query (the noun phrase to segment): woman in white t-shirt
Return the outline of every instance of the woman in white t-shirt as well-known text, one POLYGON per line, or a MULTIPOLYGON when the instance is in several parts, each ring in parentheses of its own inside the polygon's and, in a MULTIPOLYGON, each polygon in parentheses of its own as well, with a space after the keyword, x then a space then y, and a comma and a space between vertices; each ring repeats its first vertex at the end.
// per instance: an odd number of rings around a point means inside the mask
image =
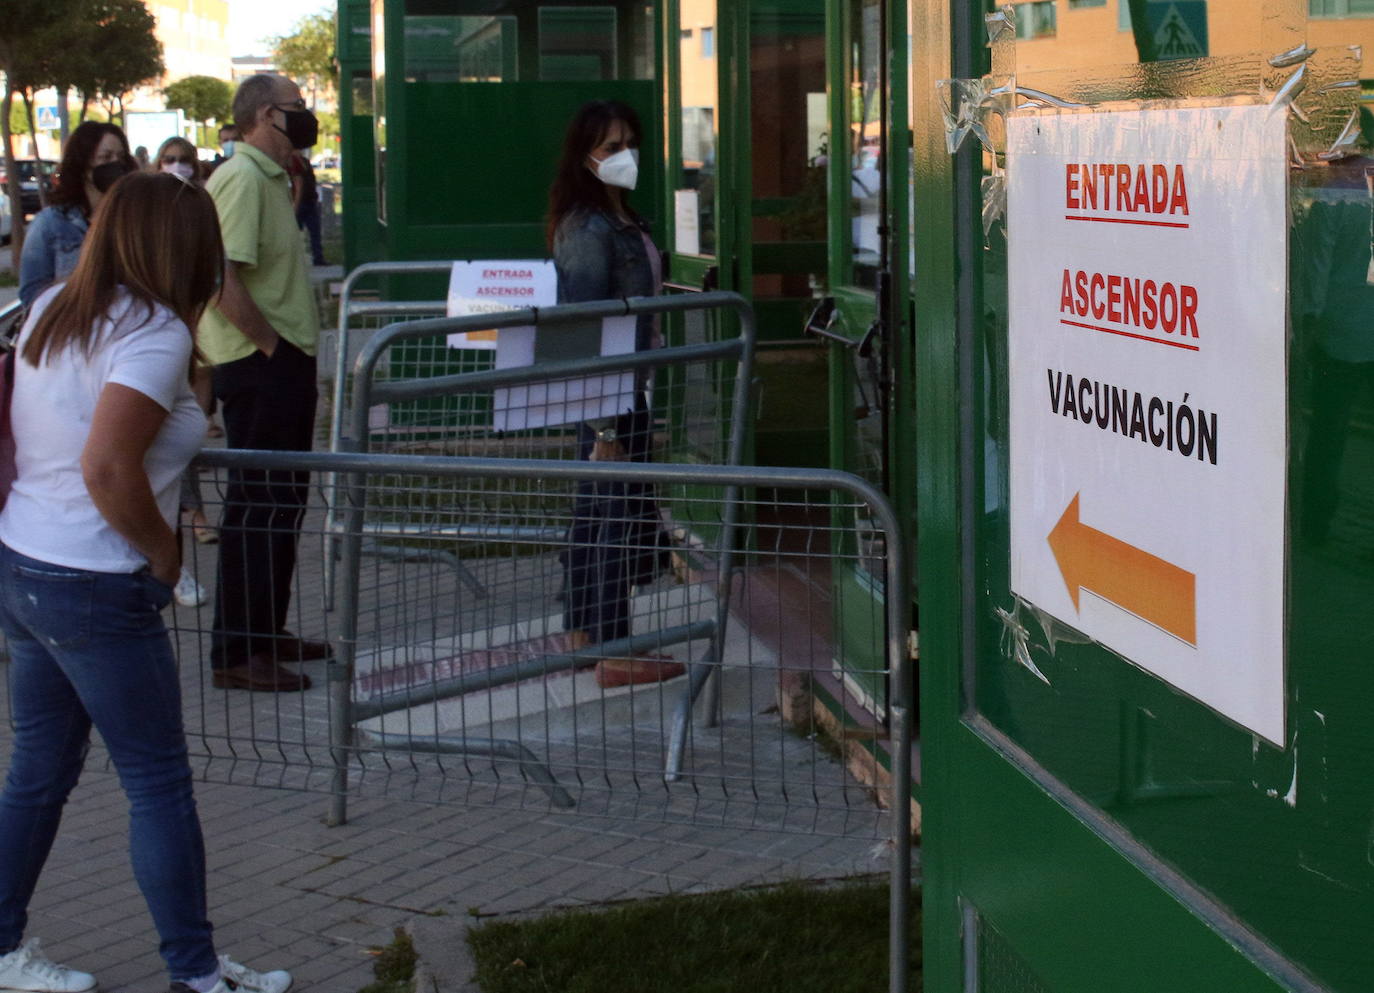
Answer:
POLYGON ((176 522, 179 478, 201 445, 206 420, 190 389, 193 331, 224 270, 217 215, 209 195, 173 175, 132 174, 115 183, 98 208, 69 282, 39 296, 20 336, 11 413, 17 475, 0 518, 0 625, 8 639, 13 748, 0 808, 0 988, 45 993, 82 993, 96 988, 94 976, 48 961, 34 938, 23 942, 27 907, 57 830, 64 802, 79 777, 92 725, 102 734, 130 803, 130 857, 159 936, 175 993, 284 992, 292 980, 286 972, 258 973, 216 954, 207 917, 204 844, 194 802, 174 652, 160 612, 168 603, 181 566, 176 522))

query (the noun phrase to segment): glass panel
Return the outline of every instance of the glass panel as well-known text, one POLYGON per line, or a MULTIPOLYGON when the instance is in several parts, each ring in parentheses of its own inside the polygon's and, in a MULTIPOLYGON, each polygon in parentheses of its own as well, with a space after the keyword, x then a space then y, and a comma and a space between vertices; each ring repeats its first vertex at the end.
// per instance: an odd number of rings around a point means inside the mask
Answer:
POLYGON ((653 6, 637 4, 620 7, 604 4, 536 4, 530 0, 406 0, 406 82, 462 82, 495 83, 534 79, 556 82, 653 78, 653 6))
POLYGON ((817 150, 811 143, 815 111, 826 91, 824 17, 797 13, 794 4, 758 2, 752 9, 750 36, 750 150, 752 161, 753 216, 752 236, 755 259, 755 294, 759 297, 812 298, 814 289, 826 285, 824 251, 812 260, 785 247, 801 243, 822 244, 828 235, 826 169, 816 164, 817 150), (771 254, 772 261, 761 261, 761 249, 771 254))
POLYGON ((708 32, 714 40, 716 0, 679 0, 679 93, 681 112, 681 141, 679 171, 675 189, 683 192, 678 201, 697 217, 697 244, 686 247, 698 249, 698 254, 711 255, 715 254, 715 190, 718 90, 718 69, 713 39, 708 49, 698 36, 708 32))
POLYGON ((539 79, 547 81, 593 81, 617 79, 616 48, 616 11, 614 7, 541 7, 539 11, 539 79))
POLYGON ((354 71, 350 79, 351 99, 351 109, 354 116, 371 116, 373 112, 373 84, 371 74, 364 71, 354 71))
POLYGON ((375 158, 375 173, 378 219, 384 224, 387 219, 386 173, 387 157, 387 106, 385 98, 386 79, 385 0, 371 0, 372 46, 373 71, 372 76, 372 99, 375 158))
POLYGON ((882 60, 881 23, 884 5, 878 0, 854 0, 851 7, 854 32, 851 41, 848 113, 850 124, 850 228, 853 285, 874 289, 882 252, 879 237, 883 163, 882 102, 885 97, 880 86, 882 60))
MULTIPOLYGON (((1345 993, 1367 990, 1374 954, 1356 921, 1368 920, 1374 870, 1368 795, 1341 785, 1370 780, 1374 766, 1365 738, 1374 685, 1362 661, 1374 654, 1374 628, 1362 623, 1374 589, 1374 273, 1371 248, 1374 119, 1346 147, 1330 148, 1355 107, 1352 80, 1374 77, 1371 0, 1312 0, 1308 24, 1283 0, 1137 0, 1116 8, 1065 3, 1050 36, 1031 3, 1016 4, 1016 30, 993 44, 991 84, 1015 83, 1101 110, 1098 114, 1027 112, 1043 134, 1080 135, 1036 152, 1100 166, 1096 217, 1065 176, 1035 189, 1062 209, 1054 225, 1009 227, 995 200, 1019 163, 1005 160, 1005 120, 987 117, 992 146, 983 153, 988 228, 979 258, 983 296, 978 304, 975 450, 968 454, 980 483, 972 503, 980 531, 974 589, 990 591, 977 624, 977 659, 966 688, 978 712, 1051 774, 1206 891, 1328 989, 1345 993), (1284 524, 1255 534, 1286 562, 1254 582, 1284 576, 1283 727, 1273 744, 1150 672, 1159 651, 1128 657, 1090 639, 1094 615, 1151 628, 1142 637, 1183 644, 1197 633, 1149 620, 1177 586, 1123 608, 1076 576, 1059 583, 1079 605, 1029 605, 1012 595, 1012 561, 1049 553, 1051 519, 1036 545, 1012 543, 1013 518, 1026 519, 1031 503, 1012 504, 1011 473, 1045 488, 1072 481, 1080 499, 1059 504, 1066 532, 1107 546, 1128 557, 1145 547, 1155 562, 1185 562, 1198 591, 1191 617, 1241 610, 1240 598, 1203 599, 1220 558, 1168 545, 1186 531, 1177 514, 1205 513, 1184 489, 1201 477, 1164 436, 1158 446, 1113 429, 1114 414, 1097 405, 1092 387, 1141 389, 1147 441, 1150 400, 1195 403, 1249 383, 1168 358, 1192 353, 1116 333, 1133 304, 1107 301, 1093 316, 1083 316, 1072 281, 1061 298, 1061 264, 1117 281, 1130 301, 1129 280, 1165 270, 1196 274, 1210 264, 1198 247, 1218 230, 1238 231, 1245 212, 1194 199, 1194 213, 1209 211, 1206 225, 1159 216, 1158 160, 1143 159, 1124 116, 1111 137, 1088 141, 1089 129, 1055 131, 1049 124, 1142 108, 1157 115, 1267 104, 1298 66, 1273 66, 1270 59, 1305 40, 1318 51, 1307 63, 1301 120, 1290 120, 1289 166, 1269 153, 1262 161, 1273 183, 1261 204, 1279 217, 1276 236, 1262 244, 1223 240, 1211 257, 1251 273, 1258 294, 1262 259, 1281 268, 1265 285, 1286 301, 1249 323, 1230 311, 1208 314, 1216 348, 1238 335, 1287 361, 1287 380, 1253 388, 1252 402, 1279 412, 1284 425, 1269 438, 1236 437, 1216 466, 1241 455, 1234 445, 1286 445, 1286 475, 1251 497, 1278 502, 1284 524), (1010 453, 1011 434, 1026 412, 1008 402, 1013 388, 1050 406, 1056 367, 1084 381, 1095 417, 1079 411, 1062 446, 1010 453), (1081 484, 1065 472, 1083 448, 1114 434, 1121 447, 1081 484), (1158 504, 1162 515, 1123 520, 1128 504, 1110 495, 1162 485, 1177 484, 1158 504), (1062 358, 1032 368, 1008 356, 1031 338, 1063 344, 1062 358), (1048 278, 1052 304, 1028 306, 1037 278, 1048 278), (1169 398, 1142 387, 1155 376, 1181 389, 1169 398), (1010 296, 1009 260, 1018 255, 1017 296, 1010 296), (1078 310, 1071 333, 1063 306, 1078 310)), ((1262 159, 1240 143, 1183 164, 1244 180, 1262 159)), ((1206 519, 1222 529, 1250 510, 1242 499, 1206 519)))
POLYGON ((405 20, 406 82, 507 82, 519 79, 516 18, 508 16, 422 16, 408 15, 405 20))

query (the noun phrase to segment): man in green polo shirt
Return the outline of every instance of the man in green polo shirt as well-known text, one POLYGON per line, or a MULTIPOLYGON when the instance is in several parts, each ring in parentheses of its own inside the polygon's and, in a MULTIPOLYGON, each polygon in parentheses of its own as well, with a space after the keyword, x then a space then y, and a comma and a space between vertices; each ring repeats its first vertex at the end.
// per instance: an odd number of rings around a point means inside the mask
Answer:
MULTIPOLYGON (((289 180, 284 167, 297 148, 314 145, 318 126, 295 84, 282 76, 259 74, 243 80, 234 98, 233 113, 242 136, 233 155, 214 172, 207 187, 217 207, 227 262, 221 299, 206 312, 199 329, 199 345, 211 364, 214 393, 221 405, 228 447, 301 451, 311 449, 317 394, 315 354, 318 334, 318 315, 292 206, 289 180)), ((280 664, 329 657, 328 645, 302 641, 285 630, 299 533, 308 494, 308 473, 236 469, 229 474, 222 526, 211 662, 215 687, 290 692, 310 688, 309 678, 280 664)))

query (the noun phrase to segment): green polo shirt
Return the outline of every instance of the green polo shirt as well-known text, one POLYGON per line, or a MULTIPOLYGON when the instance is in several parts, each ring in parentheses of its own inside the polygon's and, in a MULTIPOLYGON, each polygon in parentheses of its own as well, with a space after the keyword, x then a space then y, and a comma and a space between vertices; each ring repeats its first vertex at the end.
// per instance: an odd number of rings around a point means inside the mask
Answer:
MULTIPOLYGON (((217 168, 206 186, 216 205, 227 259, 241 264, 238 271, 252 299, 278 334, 311 355, 315 354, 319 328, 318 311, 307 272, 304 251, 291 200, 289 179, 284 169, 258 149, 242 141, 235 146, 235 154, 217 168)), ((213 305, 207 308, 199 327, 198 342, 209 363, 222 364, 252 355, 256 347, 213 305)))

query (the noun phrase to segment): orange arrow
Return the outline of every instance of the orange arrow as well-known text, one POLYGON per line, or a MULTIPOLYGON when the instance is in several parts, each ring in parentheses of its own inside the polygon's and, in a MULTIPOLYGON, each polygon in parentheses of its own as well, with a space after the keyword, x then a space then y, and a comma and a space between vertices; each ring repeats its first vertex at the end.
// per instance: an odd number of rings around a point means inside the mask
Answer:
POLYGON ((1056 559, 1074 604, 1078 609, 1080 589, 1085 589, 1196 646, 1196 575, 1127 543, 1079 522, 1079 494, 1075 494, 1059 521, 1048 535, 1048 542, 1056 559))

